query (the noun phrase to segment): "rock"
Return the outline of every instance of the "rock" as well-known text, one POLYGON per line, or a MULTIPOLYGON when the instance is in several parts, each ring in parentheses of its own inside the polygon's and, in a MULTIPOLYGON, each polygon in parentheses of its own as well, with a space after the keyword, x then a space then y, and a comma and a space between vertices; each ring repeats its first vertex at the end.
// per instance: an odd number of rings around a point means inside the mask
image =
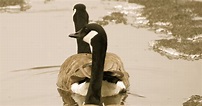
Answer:
POLYGON ((202 106, 202 96, 198 95, 192 95, 187 101, 183 103, 183 106, 202 106))

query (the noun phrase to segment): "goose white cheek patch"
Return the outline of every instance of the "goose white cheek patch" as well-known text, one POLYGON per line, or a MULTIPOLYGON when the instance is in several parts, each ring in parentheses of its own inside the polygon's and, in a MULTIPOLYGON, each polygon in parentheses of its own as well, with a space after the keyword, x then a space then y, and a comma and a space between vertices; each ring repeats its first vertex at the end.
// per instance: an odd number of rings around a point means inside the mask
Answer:
POLYGON ((73 12, 72 17, 75 15, 76 11, 76 9, 73 9, 73 12))
POLYGON ((82 39, 90 45, 90 48, 92 52, 92 50, 91 39, 99 33, 96 31, 91 31, 82 39))
POLYGON ((89 44, 91 44, 91 39, 99 33, 96 31, 91 31, 82 39, 89 44))

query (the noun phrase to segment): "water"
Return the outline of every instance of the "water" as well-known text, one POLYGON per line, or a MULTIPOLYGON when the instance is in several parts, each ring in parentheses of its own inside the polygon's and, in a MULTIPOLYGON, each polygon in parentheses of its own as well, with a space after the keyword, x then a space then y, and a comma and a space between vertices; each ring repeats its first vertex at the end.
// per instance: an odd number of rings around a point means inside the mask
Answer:
MULTIPOLYGON (((0 105, 5 106, 63 106, 63 100, 58 92, 56 84, 57 80, 57 75, 59 71, 59 67, 64 61, 68 57, 76 53, 76 45, 75 41, 67 37, 68 34, 74 32, 72 17, 72 8, 75 3, 80 2, 85 3, 91 20, 97 20, 108 13, 113 7, 121 4, 125 4, 125 2, 113 2, 94 0, 68 1, 62 0, 58 1, 54 1, 44 4, 43 1, 33 0, 32 2, 32 8, 26 12, 18 13, 0 13, 0 37, 1 35, 0 44, 0 71, 0 105)), ((170 60, 149 49, 149 42, 160 38, 163 34, 155 34, 155 33, 142 28, 137 29, 128 25, 111 23, 104 27, 108 35, 109 44, 108 47, 108 51, 115 53, 120 56, 126 69, 130 75, 130 93, 124 101, 125 106, 178 106, 187 100, 190 96, 195 94, 202 95, 202 61, 170 60)))

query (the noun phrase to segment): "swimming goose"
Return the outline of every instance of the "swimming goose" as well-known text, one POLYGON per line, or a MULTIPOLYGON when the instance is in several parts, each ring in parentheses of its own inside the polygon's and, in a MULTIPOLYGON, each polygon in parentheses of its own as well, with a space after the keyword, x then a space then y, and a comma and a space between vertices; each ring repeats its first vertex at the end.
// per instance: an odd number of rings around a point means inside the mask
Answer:
MULTIPOLYGON (((80 30, 82 28, 87 24, 88 24, 89 20, 89 16, 86 10, 86 6, 83 4, 76 4, 73 8, 73 19, 75 28, 75 32, 76 32, 80 30)), ((80 39, 77 39, 77 53, 91 53, 91 51, 88 43, 87 43, 80 39)))
POLYGON ((123 64, 120 58, 116 55, 112 53, 106 53, 107 47, 107 36, 104 29, 99 25, 97 24, 87 24, 87 25, 77 32, 68 36, 82 40, 86 42, 91 46, 92 50, 92 54, 88 54, 84 53, 80 54, 76 54, 66 59, 64 63, 62 65, 58 76, 58 80, 57 85, 60 89, 78 94, 85 96, 86 96, 85 103, 86 104, 94 104, 99 105, 101 102, 101 97, 111 96, 116 95, 122 92, 126 92, 129 86, 129 79, 128 81, 129 76, 127 72, 124 70, 123 64))

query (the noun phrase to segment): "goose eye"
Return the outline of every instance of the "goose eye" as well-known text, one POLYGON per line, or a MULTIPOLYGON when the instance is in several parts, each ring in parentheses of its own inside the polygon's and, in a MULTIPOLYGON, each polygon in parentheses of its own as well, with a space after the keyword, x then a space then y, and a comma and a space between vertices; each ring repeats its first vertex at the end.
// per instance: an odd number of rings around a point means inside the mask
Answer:
POLYGON ((88 28, 83 29, 86 31, 88 31, 88 28))
POLYGON ((85 27, 84 29, 83 27, 83 31, 87 33, 88 32, 88 28, 85 27))

